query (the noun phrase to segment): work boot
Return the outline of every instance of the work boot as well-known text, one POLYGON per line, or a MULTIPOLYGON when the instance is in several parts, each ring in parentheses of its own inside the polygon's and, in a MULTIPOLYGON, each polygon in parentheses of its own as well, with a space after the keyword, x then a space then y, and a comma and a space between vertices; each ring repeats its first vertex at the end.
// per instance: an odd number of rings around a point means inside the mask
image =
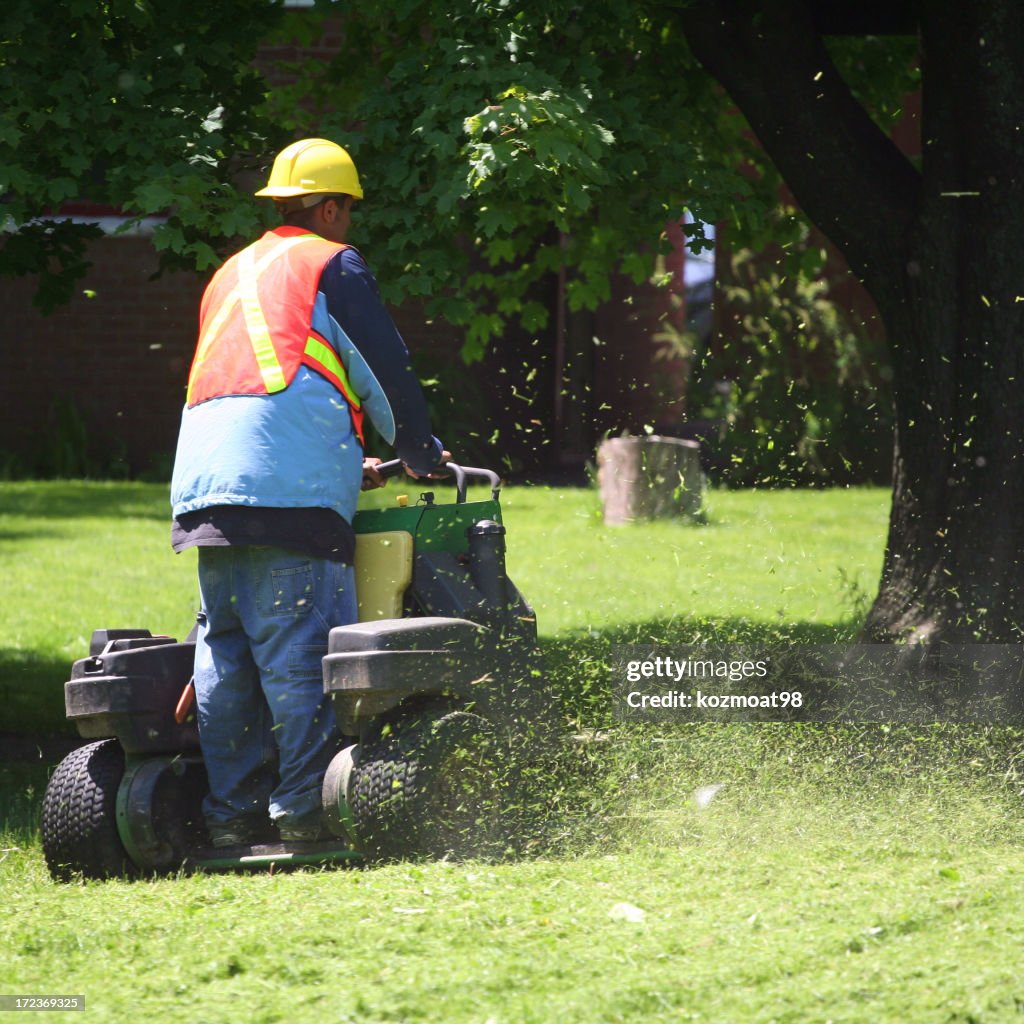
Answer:
POLYGON ((238 818, 220 823, 213 823, 206 825, 213 848, 223 848, 242 845, 251 845, 261 842, 265 842, 268 838, 266 826, 252 820, 244 818, 238 818))
POLYGON ((286 822, 280 819, 277 823, 280 838, 283 843, 312 843, 325 841, 334 838, 324 824, 321 814, 305 817, 307 818, 286 822))

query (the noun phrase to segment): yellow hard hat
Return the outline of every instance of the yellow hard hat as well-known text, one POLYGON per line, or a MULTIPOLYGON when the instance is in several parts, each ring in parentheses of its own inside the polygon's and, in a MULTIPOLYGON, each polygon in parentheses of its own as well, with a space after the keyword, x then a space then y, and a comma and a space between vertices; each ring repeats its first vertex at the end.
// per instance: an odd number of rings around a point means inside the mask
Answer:
POLYGON ((274 162, 267 186, 256 192, 256 196, 283 199, 319 194, 330 195, 346 194, 362 200, 363 194, 354 162, 346 150, 336 143, 324 139, 312 138, 294 142, 279 153, 274 162))

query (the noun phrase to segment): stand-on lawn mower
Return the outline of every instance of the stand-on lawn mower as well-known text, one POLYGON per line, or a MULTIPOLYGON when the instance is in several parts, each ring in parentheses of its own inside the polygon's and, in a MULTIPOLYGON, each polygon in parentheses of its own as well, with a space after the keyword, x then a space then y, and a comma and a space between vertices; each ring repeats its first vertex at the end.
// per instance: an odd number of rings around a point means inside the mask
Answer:
MULTIPOLYGON (((510 755, 530 743, 529 729, 543 717, 535 615, 507 577, 496 473, 448 464, 457 489, 455 504, 438 504, 428 492, 415 504, 359 511, 354 519, 359 623, 332 629, 322 671, 344 742, 328 769, 323 786, 324 817, 334 842, 210 849, 200 810, 208 785, 190 696, 195 639, 182 642, 141 629, 101 629, 93 633, 89 656, 75 662, 65 689, 66 713, 89 743, 71 752, 56 769, 43 799, 42 842, 47 865, 55 879, 120 877, 198 868, 210 870, 339 861, 475 855, 500 850, 504 843, 510 755), (484 477, 492 487, 490 500, 467 501, 467 478, 484 477)), ((401 470, 398 461, 380 466, 386 476, 401 470)))

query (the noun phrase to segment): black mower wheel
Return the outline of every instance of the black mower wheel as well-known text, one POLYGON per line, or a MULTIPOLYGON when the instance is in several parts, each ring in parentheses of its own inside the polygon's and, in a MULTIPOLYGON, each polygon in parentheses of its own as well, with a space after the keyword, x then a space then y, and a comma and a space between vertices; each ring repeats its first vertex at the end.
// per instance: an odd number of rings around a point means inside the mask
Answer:
POLYGON ((371 860, 386 861, 413 859, 467 858, 492 855, 501 849, 500 766, 495 730, 488 721, 474 714, 443 708, 431 708, 402 716, 362 744, 352 774, 349 791, 357 847, 371 860))
POLYGON ((135 876, 137 872, 122 844, 116 825, 116 797, 125 767, 124 752, 116 739, 108 739, 88 744, 73 751, 59 764, 50 780, 43 801, 41 833, 44 858, 51 874, 57 881, 69 881, 78 876, 88 879, 103 879, 135 876))

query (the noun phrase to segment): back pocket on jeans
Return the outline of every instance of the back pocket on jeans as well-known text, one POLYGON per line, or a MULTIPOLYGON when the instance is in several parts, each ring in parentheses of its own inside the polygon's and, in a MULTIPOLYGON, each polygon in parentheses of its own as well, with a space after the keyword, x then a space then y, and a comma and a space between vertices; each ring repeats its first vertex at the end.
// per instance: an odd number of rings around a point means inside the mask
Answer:
POLYGON ((307 562, 294 567, 280 568, 271 570, 269 578, 264 577, 259 588, 258 604, 261 615, 271 617, 281 616, 298 617, 312 612, 314 600, 314 584, 311 564, 307 562))

